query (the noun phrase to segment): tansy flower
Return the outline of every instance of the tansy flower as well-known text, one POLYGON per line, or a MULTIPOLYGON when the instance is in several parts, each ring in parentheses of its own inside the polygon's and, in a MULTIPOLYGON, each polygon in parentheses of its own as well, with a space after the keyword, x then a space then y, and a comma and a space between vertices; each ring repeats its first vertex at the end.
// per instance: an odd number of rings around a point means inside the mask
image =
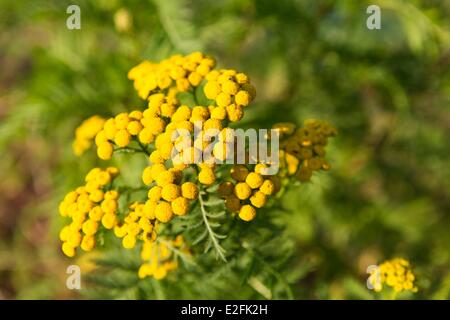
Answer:
POLYGON ((75 130, 75 139, 73 143, 73 149, 74 153, 78 156, 82 155, 86 150, 90 148, 94 139, 98 132, 102 130, 105 121, 106 120, 99 116, 93 116, 83 121, 81 125, 75 130))
POLYGON ((238 199, 243 200, 247 199, 250 197, 251 193, 251 188, 247 183, 243 182, 240 182, 236 184, 234 188, 234 194, 238 199))
POLYGON ((85 251, 91 251, 95 246, 96 241, 95 236, 102 225, 105 229, 112 229, 117 221, 116 210, 117 212, 117 200, 118 195, 117 191, 109 190, 111 181, 117 176, 118 172, 117 168, 110 167, 104 170, 99 168, 92 169, 85 177, 85 186, 79 187, 75 190, 68 193, 60 204, 59 209, 61 215, 71 220, 67 225, 62 228, 59 236, 62 243, 62 250, 64 254, 70 257, 74 256, 78 247, 85 251))
POLYGON ((414 283, 416 277, 413 272, 411 264, 407 260, 400 258, 394 258, 394 259, 386 261, 380 264, 378 269, 374 270, 372 275, 371 280, 373 280, 374 290, 378 292, 382 290, 384 286, 391 287, 394 291, 398 293, 404 291, 417 292, 418 290, 414 283))
POLYGON ((246 221, 250 221, 253 220, 256 215, 256 211, 255 208, 250 205, 245 205, 241 207, 239 211, 239 216, 242 220, 246 221))
POLYGON ((166 223, 172 219, 173 213, 171 205, 167 202, 162 201, 156 206, 155 211, 155 217, 161 222, 166 223))
POLYGON ((191 182, 186 182, 182 184, 181 188, 182 196, 185 198, 192 200, 196 199, 198 196, 198 192, 199 194, 198 188, 196 184, 191 182))

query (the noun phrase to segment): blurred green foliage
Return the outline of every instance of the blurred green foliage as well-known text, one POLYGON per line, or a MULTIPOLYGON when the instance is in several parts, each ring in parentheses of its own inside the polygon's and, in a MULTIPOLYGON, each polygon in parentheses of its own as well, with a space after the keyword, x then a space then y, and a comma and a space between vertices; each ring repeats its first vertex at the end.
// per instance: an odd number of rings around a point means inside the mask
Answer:
MULTIPOLYGON (((328 156, 333 167, 331 173, 315 176, 311 184, 291 189, 280 201, 280 208, 289 212, 280 216, 281 224, 287 225, 287 236, 295 240, 293 260, 282 273, 291 287, 293 297, 314 299, 369 298, 377 297, 365 287, 367 266, 398 256, 408 259, 417 267, 419 292, 404 298, 450 299, 450 108, 450 2, 435 0, 320 1, 218 0, 184 0, 14 1, 0 0, 0 152, 0 298, 61 298, 74 296, 65 288, 65 267, 72 262, 61 256, 57 235, 60 221, 57 212, 58 201, 67 190, 79 184, 88 169, 99 163, 93 151, 78 159, 72 154, 71 145, 74 128, 85 118, 93 114, 108 115, 142 105, 126 76, 127 71, 143 59, 159 60, 171 54, 202 50, 216 57, 222 67, 235 67, 249 74, 258 91, 256 103, 248 111, 242 125, 246 127, 267 127, 277 121, 293 121, 300 123, 309 117, 328 120, 339 129, 339 135, 330 145, 328 156), (68 30, 65 23, 68 4, 78 4, 81 9, 81 30, 68 30), (366 9, 371 3, 381 6, 382 30, 368 30, 366 9)), ((227 265, 214 280, 218 291, 207 296, 224 298, 229 286, 239 284, 239 280, 227 276, 227 265)), ((264 294, 244 284, 238 298, 263 298, 264 294)), ((124 163, 135 177, 140 173, 132 163, 124 163)), ((145 297, 165 297, 154 283, 155 293, 145 297)), ((206 297, 192 291, 190 297, 206 297)))

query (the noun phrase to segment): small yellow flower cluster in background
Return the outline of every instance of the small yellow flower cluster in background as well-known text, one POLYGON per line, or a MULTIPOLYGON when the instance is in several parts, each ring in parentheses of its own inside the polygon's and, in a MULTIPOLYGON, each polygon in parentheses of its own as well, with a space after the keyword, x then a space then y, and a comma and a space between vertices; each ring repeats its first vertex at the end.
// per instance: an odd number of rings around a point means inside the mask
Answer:
POLYGON ((96 135, 103 127, 105 121, 102 117, 95 115, 83 121, 81 125, 75 130, 75 139, 72 145, 74 153, 78 156, 82 155, 86 150, 90 148, 96 135))
POLYGON ((200 52, 194 52, 186 56, 175 55, 158 63, 154 63, 149 61, 144 61, 130 70, 128 74, 128 78, 134 81, 134 87, 142 99, 147 99, 152 92, 165 90, 171 87, 175 88, 180 92, 188 91, 192 87, 196 87, 200 85, 206 75, 215 67, 215 60, 206 56, 200 52))
POLYGON ((170 241, 162 238, 157 242, 144 242, 141 252, 141 258, 144 262, 139 269, 138 274, 139 278, 143 279, 144 278, 150 276, 158 280, 165 278, 168 272, 178 268, 178 263, 177 258, 173 253, 175 250, 183 254, 190 255, 190 251, 186 245, 182 236, 178 235, 175 239, 170 241))
POLYGON ((239 212, 239 217, 245 221, 250 221, 254 219, 256 215, 256 208, 261 208, 267 203, 267 197, 274 194, 280 190, 280 182, 278 176, 265 176, 263 173, 267 167, 263 164, 256 164, 251 172, 245 165, 237 165, 233 166, 230 172, 231 179, 235 182, 224 182, 219 185, 218 194, 225 199, 225 207, 231 212, 239 212))
POLYGON ((114 178, 118 175, 118 169, 114 167, 110 167, 105 170, 98 168, 93 169, 85 176, 85 185, 77 188, 76 190, 69 192, 59 206, 59 211, 62 216, 71 218, 71 222, 62 228, 59 236, 62 243, 62 250, 68 257, 74 257, 77 246, 86 251, 91 251, 95 246, 95 235, 99 229, 101 223, 105 229, 111 229, 117 224, 117 211, 118 205, 117 200, 119 195, 117 191, 111 189, 110 184, 114 178))
POLYGON ((418 288, 414 285, 415 277, 410 262, 404 259, 400 258, 396 258, 386 261, 379 265, 379 269, 372 272, 379 272, 379 274, 372 277, 374 289, 377 293, 383 289, 383 285, 391 287, 394 291, 398 293, 404 291, 417 292, 418 288), (380 281, 375 281, 378 279, 380 281))
POLYGON ((145 204, 137 202, 135 202, 129 206, 130 211, 126 216, 123 224, 117 224, 114 229, 114 233, 117 237, 122 238, 122 244, 124 248, 131 249, 136 246, 137 238, 145 242, 154 241, 157 236, 156 230, 159 223, 155 219, 154 210, 145 204))
POLYGON ((295 175, 298 180, 302 182, 306 182, 310 180, 314 171, 323 170, 330 170, 330 165, 324 158, 326 153, 325 149, 329 137, 335 136, 337 132, 335 128, 325 121, 313 120, 305 120, 304 127, 296 129, 294 125, 289 123, 283 123, 277 124, 272 127, 279 132, 280 139, 280 148, 282 151, 280 154, 280 166, 284 167, 284 174, 291 176, 295 175))
POLYGON ((239 73, 235 70, 212 70, 206 77, 207 82, 204 87, 205 96, 209 99, 214 100, 217 106, 211 110, 211 115, 220 115, 221 120, 225 119, 224 114, 232 122, 240 121, 243 116, 243 108, 249 105, 256 95, 256 90, 250 83, 247 75, 243 73, 239 73))

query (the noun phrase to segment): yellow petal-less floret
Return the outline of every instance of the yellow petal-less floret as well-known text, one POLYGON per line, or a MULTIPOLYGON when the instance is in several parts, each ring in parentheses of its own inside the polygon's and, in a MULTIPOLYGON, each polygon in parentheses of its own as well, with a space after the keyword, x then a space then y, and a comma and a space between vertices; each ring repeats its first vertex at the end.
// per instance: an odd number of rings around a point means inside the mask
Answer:
POLYGON ((96 244, 95 237, 91 235, 87 235, 83 237, 83 238, 80 246, 82 250, 87 252, 92 251, 96 244))
POLYGON ((152 168, 150 165, 143 170, 142 176, 142 180, 145 185, 149 185, 153 182, 152 173, 152 168))
POLYGON ((111 159, 113 152, 113 146, 112 144, 108 142, 103 142, 105 143, 100 144, 97 149, 97 154, 99 158, 103 160, 107 160, 111 159))
POLYGON ((266 195, 260 191, 256 191, 250 198, 250 201, 253 206, 257 208, 261 208, 262 207, 266 204, 267 198, 266 200, 266 195))
POLYGON ((247 183, 243 182, 240 182, 236 184, 234 188, 234 194, 238 199, 243 200, 247 199, 250 197, 251 193, 251 189, 249 185, 247 183))
POLYGON ((127 249, 131 249, 135 247, 136 243, 136 237, 130 234, 128 234, 123 238, 122 243, 123 247, 127 249))
POLYGON ((220 92, 221 92, 221 88, 219 84, 217 82, 213 81, 209 81, 204 87, 204 91, 205 95, 208 99, 215 99, 220 92))
POLYGON ((71 246, 69 243, 65 242, 63 242, 62 246, 62 250, 64 254, 68 257, 74 257, 75 255, 75 247, 71 246))
POLYGON ((109 213, 105 213, 105 214, 102 218, 102 225, 107 229, 112 229, 117 223, 117 218, 115 214, 108 212, 109 213))
POLYGON ((114 142, 115 142, 117 146, 121 147, 125 147, 129 144, 131 140, 131 136, 129 132, 125 129, 118 130, 114 138, 114 142))
POLYGON ((241 91, 238 92, 235 97, 235 103, 238 105, 244 106, 248 106, 250 102, 251 98, 250 94, 246 91, 241 90, 241 91))
POLYGON ((175 178, 174 173, 170 171, 164 171, 158 174, 156 179, 157 185, 163 187, 174 182, 175 178))
POLYGON ((264 180, 262 176, 259 174, 255 172, 250 172, 247 176, 245 182, 251 187, 249 188, 255 189, 259 188, 263 183, 264 180))
POLYGON ((134 136, 138 135, 143 128, 141 122, 135 120, 130 122, 127 127, 127 131, 132 135, 134 136))
POLYGON ((166 223, 170 221, 172 219, 173 213, 171 205, 167 202, 161 202, 156 206, 155 211, 155 217, 161 222, 166 223))
POLYGON ((259 190, 260 191, 264 194, 267 195, 271 195, 273 194, 275 190, 275 186, 273 182, 269 179, 266 179, 260 187, 259 190))
POLYGON ((210 168, 202 168, 198 175, 199 182, 205 185, 210 185, 214 183, 216 179, 216 177, 213 170, 210 168))
POLYGON ((228 93, 222 92, 218 94, 216 98, 217 105, 221 107, 225 107, 231 104, 232 100, 231 101, 231 97, 228 93))
POLYGON ((199 192, 198 188, 196 184, 191 182, 186 182, 181 185, 181 189, 182 195, 183 197, 192 200, 197 199, 199 192))
POLYGON ((148 193, 148 199, 155 202, 160 200, 162 195, 162 187, 158 186, 155 186, 151 188, 148 193))
POLYGON ((171 204, 173 213, 176 215, 184 215, 188 212, 189 206, 189 200, 183 197, 177 197, 171 204))
POLYGON ((138 137, 139 141, 144 144, 148 144, 154 141, 155 137, 150 128, 144 128, 139 132, 138 137))
POLYGON ((235 82, 231 80, 226 80, 228 81, 223 82, 221 86, 222 91, 230 95, 236 95, 239 89, 239 85, 235 82))
POLYGON ((169 202, 173 201, 174 200, 179 197, 181 193, 181 189, 178 185, 171 183, 169 184, 167 184, 162 187, 161 195, 163 199, 169 202))
POLYGON ((250 205, 245 205, 241 207, 239 211, 239 217, 243 220, 248 222, 254 219, 256 215, 256 211, 254 207, 250 205))

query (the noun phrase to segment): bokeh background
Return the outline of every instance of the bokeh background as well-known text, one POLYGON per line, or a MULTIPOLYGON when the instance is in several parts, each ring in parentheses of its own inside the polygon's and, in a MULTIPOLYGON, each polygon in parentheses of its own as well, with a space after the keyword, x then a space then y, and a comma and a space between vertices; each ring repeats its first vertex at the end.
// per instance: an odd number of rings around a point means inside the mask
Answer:
POLYGON ((308 118, 327 119, 339 129, 339 135, 329 145, 328 159, 332 165, 331 172, 315 176, 312 183, 290 190, 281 203, 289 212, 286 218, 287 231, 296 242, 296 252, 301 275, 294 285, 295 298, 324 299, 370 299, 374 296, 365 286, 367 266, 395 257, 405 257, 416 267, 420 291, 409 298, 450 299, 450 1, 428 0, 321 1, 291 0, 176 0, 18 1, 0 0, 0 299, 23 299, 34 298, 57 299, 78 297, 65 287, 65 268, 72 262, 61 254, 57 235, 60 224, 57 205, 64 193, 81 183, 86 171, 98 162, 92 150, 81 158, 74 157, 71 147, 74 128, 94 113, 106 116, 141 104, 126 77, 127 71, 143 59, 161 60, 171 54, 201 50, 216 57, 221 67, 234 67, 249 74, 258 91, 258 97, 244 119, 243 126, 267 127, 277 121, 291 120, 299 123, 308 118), (366 9, 372 3, 381 7, 382 30, 368 30, 366 9), (72 3, 81 7, 81 30, 68 30, 66 9, 72 3))

